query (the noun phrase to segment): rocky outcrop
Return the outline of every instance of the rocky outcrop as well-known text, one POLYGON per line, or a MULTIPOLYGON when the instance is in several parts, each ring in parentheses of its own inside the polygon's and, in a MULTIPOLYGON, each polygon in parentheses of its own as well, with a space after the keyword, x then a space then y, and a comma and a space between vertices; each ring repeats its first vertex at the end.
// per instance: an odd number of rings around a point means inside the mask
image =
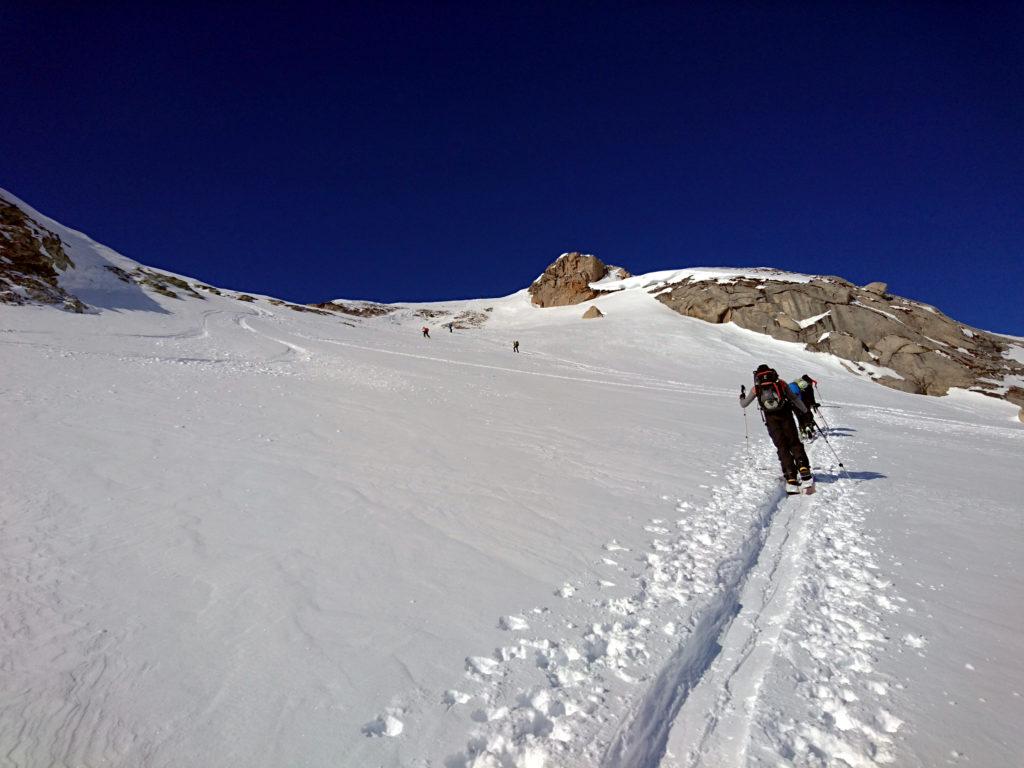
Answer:
POLYGON ((754 276, 717 280, 686 279, 671 285, 655 285, 651 290, 661 302, 679 313, 714 323, 728 322, 787 341, 801 342, 814 351, 833 353, 886 386, 917 394, 943 395, 952 387, 970 389, 1006 399, 1024 408, 1024 390, 1000 384, 1006 375, 1024 375, 1024 365, 1006 355, 1010 343, 1004 338, 957 322, 930 306, 888 294, 886 283, 872 283, 862 288, 838 277, 812 278, 808 283, 758 279, 754 276))
POLYGON ((86 308, 84 304, 60 286, 58 281, 59 273, 75 266, 66 253, 60 237, 30 217, 16 205, 0 196, 0 302, 11 304, 39 303, 56 305, 73 312, 83 312, 86 308))
POLYGON ((582 315, 582 319, 591 319, 604 317, 604 313, 595 305, 591 305, 582 315))
POLYGON ((595 256, 574 252, 563 254, 544 271, 528 289, 534 306, 547 307, 573 305, 595 298, 599 293, 590 285, 607 277, 622 279, 629 277, 629 273, 620 267, 608 266, 595 256))
POLYGON ((864 286, 864 290, 882 297, 886 299, 886 296, 888 285, 884 282, 872 282, 864 286))
POLYGON ((390 314, 402 308, 397 305, 387 305, 370 302, 346 303, 342 301, 333 301, 306 305, 311 308, 350 315, 358 317, 376 317, 390 314))

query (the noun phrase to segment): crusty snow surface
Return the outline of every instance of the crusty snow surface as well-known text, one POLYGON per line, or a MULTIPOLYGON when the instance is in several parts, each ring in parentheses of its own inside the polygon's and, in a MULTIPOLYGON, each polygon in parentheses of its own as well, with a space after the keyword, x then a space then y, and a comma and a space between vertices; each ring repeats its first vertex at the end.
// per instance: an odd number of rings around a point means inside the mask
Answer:
POLYGON ((0 766, 390 766, 447 768, 1019 765, 1024 754, 1024 471, 1024 433, 1007 405, 963 392, 939 400, 902 394, 851 376, 835 360, 746 331, 680 318, 637 287, 599 298, 603 319, 580 320, 585 306, 535 310, 524 292, 502 299, 429 305, 444 314, 426 322, 409 308, 389 317, 345 320, 211 295, 205 300, 109 294, 99 276, 89 299, 104 310, 85 316, 36 307, 0 307, 0 465, 4 469, 0 513, 0 766), (831 441, 847 472, 820 439, 810 446, 819 484, 816 496, 782 497, 776 462, 756 411, 748 412, 749 447, 737 391, 761 361, 818 379, 831 441), (450 333, 441 326, 455 311, 489 309, 484 327, 450 333))

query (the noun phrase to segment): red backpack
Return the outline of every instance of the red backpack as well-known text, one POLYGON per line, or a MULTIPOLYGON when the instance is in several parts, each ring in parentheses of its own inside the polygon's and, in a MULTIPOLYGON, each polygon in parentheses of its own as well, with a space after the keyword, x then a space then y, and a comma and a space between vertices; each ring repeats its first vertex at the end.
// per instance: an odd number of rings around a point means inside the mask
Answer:
POLYGON ((789 402, 786 392, 787 385, 779 380, 777 372, 771 368, 754 372, 755 388, 760 408, 766 412, 778 412, 784 409, 789 402))

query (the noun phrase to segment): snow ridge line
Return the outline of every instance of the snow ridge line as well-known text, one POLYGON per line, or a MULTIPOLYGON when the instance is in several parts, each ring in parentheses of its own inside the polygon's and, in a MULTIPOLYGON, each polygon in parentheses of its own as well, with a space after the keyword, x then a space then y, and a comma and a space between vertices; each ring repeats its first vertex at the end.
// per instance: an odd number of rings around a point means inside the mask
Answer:
POLYGON ((760 509, 738 551, 718 564, 716 573, 719 590, 702 611, 690 635, 663 667, 613 739, 602 759, 601 768, 656 768, 664 755, 670 730, 674 721, 690 694, 708 670, 722 648, 719 642, 740 609, 739 598, 747 577, 756 565, 773 521, 786 495, 779 488, 760 509))

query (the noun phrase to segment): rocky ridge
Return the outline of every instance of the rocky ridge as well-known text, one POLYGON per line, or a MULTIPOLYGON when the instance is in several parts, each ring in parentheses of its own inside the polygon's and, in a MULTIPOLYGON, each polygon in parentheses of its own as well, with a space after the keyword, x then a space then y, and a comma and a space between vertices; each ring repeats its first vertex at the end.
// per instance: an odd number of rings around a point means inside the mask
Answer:
POLYGON ((816 277, 806 282, 787 282, 746 277, 719 281, 686 279, 670 286, 652 286, 658 300, 679 313, 714 323, 732 322, 741 327, 769 335, 780 340, 803 343, 810 350, 834 354, 885 386, 918 394, 945 395, 952 386, 1002 397, 1024 408, 1024 388, 1002 384, 1005 376, 1024 376, 1024 364, 1008 356, 1010 344, 1005 338, 957 322, 933 307, 888 293, 885 283, 872 283, 862 288, 839 277, 816 277))

